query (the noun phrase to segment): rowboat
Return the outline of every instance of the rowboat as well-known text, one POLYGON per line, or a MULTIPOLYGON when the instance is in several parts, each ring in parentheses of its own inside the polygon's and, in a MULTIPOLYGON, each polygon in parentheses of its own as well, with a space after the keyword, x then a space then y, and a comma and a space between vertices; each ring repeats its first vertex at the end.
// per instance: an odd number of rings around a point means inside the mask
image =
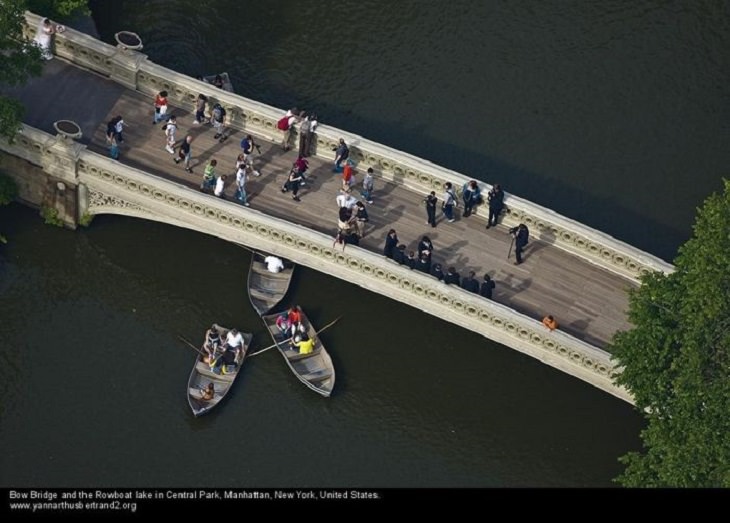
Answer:
MULTIPOLYGON (((219 73, 223 82, 222 85, 222 89, 229 92, 234 92, 234 90, 229 76, 227 72, 219 73)), ((217 75, 209 75, 202 78, 207 83, 215 85, 215 80, 217 75)))
POLYGON ((270 311, 283 299, 287 292, 294 272, 294 265, 286 260, 282 260, 284 265, 284 269, 277 273, 270 272, 267 268, 267 264, 264 261, 266 257, 263 253, 253 252, 251 264, 249 270, 247 285, 250 302, 258 314, 262 316, 270 311))
POLYGON ((326 397, 330 397, 335 381, 335 370, 331 359, 313 327, 303 311, 301 311, 302 324, 308 337, 315 342, 313 350, 310 354, 299 354, 297 347, 292 348, 289 336, 282 334, 276 324, 276 320, 279 314, 263 315, 262 319, 279 351, 296 377, 303 383, 311 389, 326 397))
MULTIPOLYGON (((216 374, 203 359, 204 350, 201 345, 201 352, 198 356, 189 378, 187 391, 188 401, 193 414, 197 417, 207 413, 220 403, 223 398, 227 395, 241 368, 253 338, 252 334, 241 332, 244 342, 244 350, 237 355, 235 371, 224 374, 216 374), (206 388, 210 382, 214 384, 214 396, 210 401, 202 398, 202 390, 206 388)), ((216 325, 223 342, 228 333, 229 329, 216 325)))

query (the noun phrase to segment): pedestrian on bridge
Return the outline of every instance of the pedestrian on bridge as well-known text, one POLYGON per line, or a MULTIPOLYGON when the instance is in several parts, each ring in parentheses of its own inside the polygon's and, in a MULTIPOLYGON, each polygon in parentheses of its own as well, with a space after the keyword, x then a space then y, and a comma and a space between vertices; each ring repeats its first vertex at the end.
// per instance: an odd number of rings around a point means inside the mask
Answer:
POLYGON ((436 227, 436 208, 438 201, 435 191, 431 191, 431 193, 422 201, 424 202, 427 214, 427 224, 434 228, 436 227))
POLYGON ((196 101, 196 107, 195 118, 192 124, 203 124, 208 121, 205 116, 205 112, 207 101, 207 97, 201 93, 198 97, 196 101))
POLYGON ((342 172, 342 168, 341 164, 349 158, 349 149, 344 139, 340 137, 338 145, 334 148, 335 156, 333 172, 338 173, 342 172))
POLYGON ((158 93, 155 98, 154 103, 154 110, 155 110, 152 123, 153 125, 161 121, 166 121, 169 117, 168 110, 169 110, 167 98, 168 96, 168 92, 164 90, 158 93))
POLYGON ((484 280, 480 287, 479 294, 483 297, 488 299, 492 299, 493 291, 495 287, 495 283, 488 274, 484 274, 484 280))
POLYGON ((526 225, 521 223, 516 227, 512 228, 509 232, 514 236, 516 261, 514 265, 518 265, 523 262, 522 253, 527 245, 529 240, 529 230, 526 225))
POLYGON ((203 181, 201 185, 200 190, 204 192, 208 192, 214 189, 216 182, 216 172, 217 160, 212 158, 206 166, 204 172, 203 181))
POLYGON ((487 229, 495 225, 496 227, 499 216, 503 209, 504 192, 499 184, 495 184, 488 194, 488 203, 489 209, 488 222, 486 226, 487 229))
POLYGON ((374 188, 374 172, 372 168, 368 168, 362 183, 361 195, 369 205, 373 203, 372 197, 372 193, 374 188))
POLYGON ((174 147, 176 142, 176 138, 177 124, 176 118, 173 114, 169 119, 168 123, 163 126, 166 138, 166 145, 165 147, 166 151, 173 155, 176 153, 174 147))
POLYGON ((174 160, 177 165, 180 161, 184 161, 184 167, 187 172, 192 173, 192 170, 190 166, 191 158, 191 143, 193 138, 192 135, 187 135, 185 139, 182 143, 178 152, 178 157, 174 159, 174 160))
POLYGON ((398 244, 398 237, 396 232, 394 229, 390 229, 386 238, 383 253, 387 258, 393 259, 395 249, 398 244))
POLYGON ((542 320, 542 324, 551 332, 558 328, 558 324, 557 322, 552 315, 546 315, 542 320))
POLYGON ((442 205, 442 209, 445 216, 449 223, 453 223, 455 221, 453 211, 457 204, 456 195, 450 182, 446 182, 444 185, 444 193, 442 205))

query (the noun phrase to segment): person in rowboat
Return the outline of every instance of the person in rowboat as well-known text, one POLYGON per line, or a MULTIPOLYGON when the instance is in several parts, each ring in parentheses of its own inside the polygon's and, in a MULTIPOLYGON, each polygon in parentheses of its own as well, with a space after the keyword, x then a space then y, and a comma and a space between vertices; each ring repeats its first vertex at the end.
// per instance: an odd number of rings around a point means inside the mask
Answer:
POLYGON ((281 272, 285 268, 282 260, 276 256, 270 255, 265 258, 263 262, 267 265, 267 269, 269 272, 276 273, 281 272))
POLYGON ((276 320, 276 325, 282 335, 286 336, 288 332, 291 325, 289 319, 288 313, 285 312, 279 315, 276 320))
POLYGON ((224 375, 235 370, 238 356, 243 350, 244 346, 244 341, 242 336, 235 327, 229 331, 227 335, 223 353, 214 363, 214 371, 218 369, 224 375))
POLYGON ((302 324, 302 317, 301 312, 298 306, 294 306, 288 310, 288 319, 290 327, 292 337, 298 332, 304 332, 306 330, 302 324))
POLYGON ((207 387, 203 389, 200 389, 201 395, 201 399, 206 400, 204 401, 209 401, 213 399, 215 392, 214 388, 214 384, 212 382, 208 383, 207 387))
POLYGON ((299 354, 308 354, 312 352, 314 347, 314 340, 309 338, 305 333, 301 333, 296 335, 293 340, 292 345, 292 349, 298 349, 299 354))
POLYGON ((205 340, 203 348, 207 354, 204 358, 204 362, 211 363, 215 360, 216 354, 220 349, 222 343, 219 331, 214 323, 206 332, 205 340))

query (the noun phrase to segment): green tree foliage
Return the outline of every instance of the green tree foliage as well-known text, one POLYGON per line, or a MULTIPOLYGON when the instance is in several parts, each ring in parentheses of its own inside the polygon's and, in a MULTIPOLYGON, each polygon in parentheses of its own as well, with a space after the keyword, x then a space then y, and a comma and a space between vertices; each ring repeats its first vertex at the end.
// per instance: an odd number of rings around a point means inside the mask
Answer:
MULTIPOLYGON (((0 84, 12 86, 23 84, 31 75, 36 76, 41 73, 41 60, 39 50, 23 36, 23 28, 25 24, 25 0, 3 0, 0 4, 0 72, 0 84)), ((22 105, 16 101, 5 96, 0 96, 0 136, 12 140, 19 128, 24 113, 22 105)))
POLYGON ((28 9, 37 14, 51 19, 55 21, 64 21, 79 15, 89 14, 88 0, 27 0, 28 9))
POLYGON ((14 180, 10 177, 4 174, 0 173, 0 205, 6 205, 12 202, 16 197, 18 193, 18 189, 16 184, 14 180))
POLYGON ((642 285, 630 296, 629 317, 635 328, 616 335, 610 350, 623 369, 616 381, 632 391, 638 408, 645 412, 649 426, 641 433, 644 449, 642 453, 631 453, 620 459, 627 467, 617 481, 626 486, 679 487, 730 487, 730 181, 725 180, 723 193, 711 195, 699 211, 692 238, 681 247, 675 263, 677 270, 672 275, 650 274, 642 278, 642 285))

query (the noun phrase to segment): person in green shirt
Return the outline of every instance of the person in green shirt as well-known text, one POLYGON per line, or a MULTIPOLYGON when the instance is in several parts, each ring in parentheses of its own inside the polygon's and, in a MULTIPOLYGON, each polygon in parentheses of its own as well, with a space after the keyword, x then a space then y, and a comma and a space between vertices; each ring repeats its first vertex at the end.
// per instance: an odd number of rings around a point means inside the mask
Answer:
POLYGON ((215 169, 217 164, 217 160, 213 159, 205 166, 204 172, 203 181, 201 185, 200 190, 204 192, 213 190, 216 182, 216 176, 215 169))

